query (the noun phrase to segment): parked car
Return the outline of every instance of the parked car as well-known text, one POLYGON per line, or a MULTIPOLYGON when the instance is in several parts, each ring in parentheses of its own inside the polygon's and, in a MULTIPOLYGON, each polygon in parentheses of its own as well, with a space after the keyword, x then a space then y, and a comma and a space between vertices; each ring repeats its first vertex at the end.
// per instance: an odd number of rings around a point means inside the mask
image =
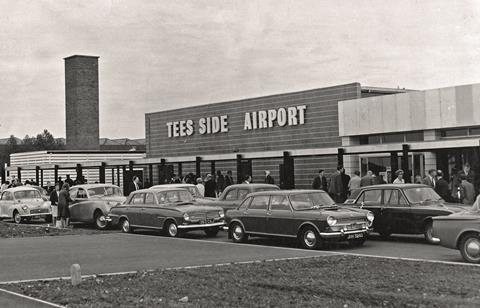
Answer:
POLYGON ((50 202, 44 200, 37 189, 27 186, 20 186, 18 187, 6 189, 2 194, 0 198, 0 218, 14 218, 15 223, 19 224, 26 221, 29 221, 33 218, 44 218, 47 222, 51 222, 51 213, 50 202))
POLYGON ((175 184, 168 184, 156 185, 149 188, 152 189, 165 189, 178 188, 182 188, 188 190, 192 195, 195 199, 202 199, 206 197, 202 196, 196 185, 183 183, 177 183, 175 184))
POLYGON ((105 229, 107 226, 106 216, 110 209, 115 206, 124 202, 126 199, 123 195, 121 190, 118 186, 109 184, 86 184, 82 185, 77 185, 70 188, 70 196, 74 202, 69 207, 70 211, 71 221, 93 224, 99 229, 105 229))
POLYGON ((251 184, 236 184, 228 186, 220 195, 218 198, 209 198, 201 200, 197 200, 202 204, 209 204, 219 206, 223 208, 226 211, 230 209, 234 209, 240 205, 240 204, 245 198, 249 193, 267 191, 273 191, 280 190, 279 186, 268 184, 261 184, 253 183, 251 184))
POLYGON ((250 235, 257 236, 274 236, 296 238, 303 248, 314 249, 322 247, 324 243, 334 241, 347 241, 353 246, 363 245, 374 218, 372 213, 363 209, 338 207, 326 192, 317 190, 287 190, 285 191, 266 191, 249 194, 237 209, 229 210, 226 214, 226 220, 229 228, 229 237, 234 242, 245 242, 250 235))
POLYGON ((468 210, 446 216, 438 216, 433 218, 433 233, 435 237, 439 239, 441 245, 448 248, 460 250, 460 252, 464 260, 471 263, 480 263, 480 221, 479 196, 473 206, 468 210))
POLYGON ((113 226, 120 226, 123 232, 133 232, 136 228, 146 229, 161 230, 168 236, 173 237, 177 237, 183 232, 195 230, 203 230, 209 236, 216 236, 219 231, 219 228, 225 225, 224 212, 220 207, 212 206, 201 206, 195 205, 195 200, 187 189, 172 188, 166 189, 145 189, 132 192, 125 203, 112 208, 107 218, 113 226))
POLYGON ((460 204, 447 204, 430 186, 419 184, 383 184, 363 187, 354 191, 345 204, 352 205, 371 211, 376 216, 373 225, 373 230, 382 236, 387 237, 394 233, 397 234, 424 234, 425 239, 430 243, 436 243, 439 241, 433 237, 432 218, 436 216, 447 215, 464 210, 460 204))

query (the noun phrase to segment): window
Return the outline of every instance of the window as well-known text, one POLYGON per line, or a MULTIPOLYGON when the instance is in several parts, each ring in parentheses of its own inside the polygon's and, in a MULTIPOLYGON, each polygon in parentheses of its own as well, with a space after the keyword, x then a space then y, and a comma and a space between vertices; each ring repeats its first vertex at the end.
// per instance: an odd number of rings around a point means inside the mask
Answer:
POLYGON ((255 196, 252 201, 249 207, 249 209, 253 209, 266 210, 269 202, 269 196, 255 196))
POLYGON ((15 199, 37 199, 41 198, 41 197, 40 193, 36 190, 26 190, 24 191, 18 191, 14 193, 15 199))
POLYGON ((362 195, 359 199, 360 202, 364 201, 363 202, 371 204, 380 204, 381 202, 382 191, 378 189, 376 190, 368 190, 364 191, 362 195))
POLYGON ((78 189, 77 198, 87 198, 87 194, 85 190, 81 188, 78 189))
POLYGON ((165 194, 166 193, 157 193, 157 198, 158 202, 160 205, 165 204, 166 199, 165 194))
POLYGON ((77 198, 78 189, 76 188, 71 189, 69 190, 70 198, 73 199, 77 198))
POLYGON ((441 132, 441 136, 444 137, 457 137, 468 136, 468 129, 464 128, 459 128, 461 129, 452 129, 442 130, 441 132))
POLYGON ((134 194, 131 199, 130 204, 136 205, 145 203, 144 202, 144 194, 142 194, 138 193, 140 194, 134 194))
POLYGON ((404 135, 401 133, 397 133, 399 134, 387 134, 383 135, 382 140, 383 138, 382 143, 399 143, 404 142, 404 135))
POLYGON ((469 131, 469 135, 473 136, 477 136, 480 135, 480 127, 475 127, 477 128, 470 128, 469 131))
POLYGON ((232 189, 228 191, 225 196, 225 200, 231 200, 229 201, 236 200, 237 200, 237 189, 232 189))
POLYGON ((250 191, 246 189, 239 189, 238 192, 238 196, 237 200, 243 200, 250 191))
POLYGON ((424 139, 424 135, 423 131, 419 131, 417 132, 410 132, 405 134, 405 140, 408 141, 423 141, 424 139))
POLYGON ((252 199, 252 197, 250 197, 246 199, 240 204, 239 209, 243 209, 242 210, 246 209, 249 205, 252 199))
POLYGON ((291 203, 293 208, 296 210, 309 209, 313 207, 313 204, 311 200, 308 195, 309 194, 294 194, 290 196, 291 203))
POLYGON ((369 135, 371 136, 367 136, 367 144, 379 144, 381 143, 381 139, 380 135, 369 135))
POLYGON ((385 190, 384 193, 384 203, 388 204, 392 206, 398 206, 407 205, 407 203, 401 192, 398 190, 385 190))
POLYGON ((0 199, 4 200, 8 200, 6 201, 12 200, 12 196, 10 192, 5 192, 2 194, 2 198, 0 199))
POLYGON ((155 204, 155 202, 154 197, 152 193, 147 193, 145 196, 145 204, 155 204))
POLYGON ((291 211, 288 199, 286 196, 272 196, 271 200, 270 209, 271 210, 284 210, 291 211))

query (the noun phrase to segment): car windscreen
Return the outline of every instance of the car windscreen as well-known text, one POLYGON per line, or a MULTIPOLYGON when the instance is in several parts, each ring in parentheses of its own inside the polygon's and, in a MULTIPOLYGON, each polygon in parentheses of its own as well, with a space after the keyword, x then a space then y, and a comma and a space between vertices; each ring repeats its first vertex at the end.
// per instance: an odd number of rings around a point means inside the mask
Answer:
POLYGON ((47 191, 43 188, 38 186, 33 186, 33 188, 34 188, 42 195, 47 195, 47 191))
POLYGON ((41 197, 40 193, 36 190, 26 190, 24 191, 18 191, 14 192, 15 199, 30 199, 41 198, 41 197))
POLYGON ((431 201, 438 201, 442 199, 431 187, 416 187, 412 188, 408 188, 404 189, 404 192, 406 196, 410 203, 418 203, 420 204, 431 201))
POLYGON ((335 206, 335 203, 327 193, 318 191, 320 192, 306 193, 291 194, 290 199, 293 208, 296 210, 303 210, 322 207, 327 207, 335 206))
POLYGON ((172 191, 158 192, 156 193, 158 201, 161 204, 171 204, 188 202, 192 202, 193 198, 190 192, 185 190, 174 190, 176 191, 172 191))
POLYGON ((122 196, 122 195, 119 188, 115 187, 93 187, 95 188, 90 188, 88 189, 88 193, 90 197, 95 197, 114 196, 122 196))

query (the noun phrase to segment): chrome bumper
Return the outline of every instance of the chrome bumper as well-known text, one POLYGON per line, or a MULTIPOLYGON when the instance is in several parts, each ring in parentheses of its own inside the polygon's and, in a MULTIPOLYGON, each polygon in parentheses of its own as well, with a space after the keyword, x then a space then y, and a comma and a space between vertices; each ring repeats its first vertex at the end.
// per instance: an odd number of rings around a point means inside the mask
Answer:
POLYGON ((48 216, 53 214, 49 212, 50 213, 39 213, 29 214, 19 215, 22 217, 35 217, 48 216))
POLYGON ((180 229, 190 229, 201 228, 218 227, 216 226, 220 227, 225 225, 225 222, 219 222, 215 223, 205 224, 200 224, 182 225, 178 225, 177 228, 180 229))
POLYGON ((368 233, 369 231, 368 227, 364 229, 352 230, 348 231, 330 232, 321 232, 320 235, 321 237, 328 238, 342 237, 346 235, 356 234, 361 233, 368 233))

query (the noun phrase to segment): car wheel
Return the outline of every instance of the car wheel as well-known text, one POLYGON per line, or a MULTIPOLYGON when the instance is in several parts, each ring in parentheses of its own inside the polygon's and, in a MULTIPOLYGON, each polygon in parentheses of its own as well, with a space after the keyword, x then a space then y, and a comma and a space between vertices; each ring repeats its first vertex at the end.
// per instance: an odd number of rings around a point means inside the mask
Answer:
POLYGON ((241 224, 237 223, 232 223, 229 227, 230 237, 234 243, 243 243, 247 241, 248 237, 248 236, 245 232, 241 224))
POLYGON ((477 234, 475 234, 471 233, 473 234, 468 234, 462 238, 459 247, 461 254, 465 261, 466 261, 470 263, 480 263, 480 236, 477 234))
POLYGON ((133 232, 133 228, 131 228, 128 219, 124 218, 123 218, 120 223, 122 232, 127 233, 131 233, 133 232))
POLYGON ((210 237, 214 237, 218 234, 219 230, 219 227, 211 227, 209 228, 208 228, 204 230, 207 236, 210 237))
POLYGON ((299 239, 301 246, 306 249, 316 249, 321 246, 321 241, 322 241, 317 231, 312 227, 306 227, 301 231, 299 239))
POLYGON ((172 221, 169 221, 166 225, 166 235, 170 237, 178 237, 179 235, 179 231, 176 223, 172 221))
POLYGON ((438 239, 436 239, 433 235, 433 226, 432 222, 427 222, 424 228, 424 236, 427 242, 431 244, 436 244, 438 243, 438 239))
POLYGON ((102 230, 106 228, 107 227, 107 223, 106 218, 103 212, 97 210, 94 215, 94 222, 97 229, 102 230))
POLYGON ((18 211, 15 210, 13 214, 13 218, 15 223, 18 224, 22 223, 23 220, 21 216, 18 211))

